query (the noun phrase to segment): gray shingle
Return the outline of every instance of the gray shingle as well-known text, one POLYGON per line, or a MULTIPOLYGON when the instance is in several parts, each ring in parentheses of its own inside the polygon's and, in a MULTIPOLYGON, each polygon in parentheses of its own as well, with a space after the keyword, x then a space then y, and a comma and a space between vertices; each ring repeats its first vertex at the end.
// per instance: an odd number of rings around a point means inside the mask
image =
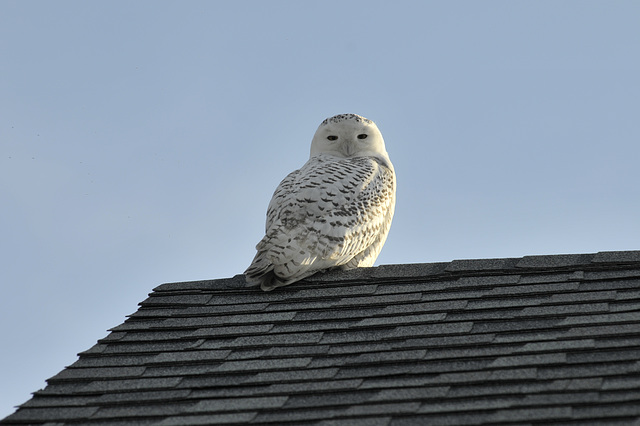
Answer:
POLYGON ((510 407, 518 404, 523 400, 523 396, 504 396, 498 399, 492 398, 471 398, 451 401, 449 402, 433 402, 423 403, 419 410, 420 413, 455 413, 467 411, 492 410, 510 407))
POLYGON ((391 363, 405 361, 421 360, 425 358, 427 351, 425 350, 394 350, 390 351, 371 352, 358 355, 354 362, 355 364, 386 363, 392 362, 391 363))
POLYGON ((106 356, 111 355, 137 354, 146 353, 155 353, 171 351, 178 351, 188 349, 197 344, 198 340, 194 338, 194 339, 177 340, 171 342, 150 340, 146 342, 138 342, 134 341, 126 342, 126 344, 110 344, 105 346, 101 354, 106 356))
POLYGON ((360 285, 358 286, 348 286, 328 287, 305 289, 301 289, 295 293, 295 298, 299 299, 318 298, 330 298, 338 296, 340 297, 360 295, 367 295, 374 294, 379 286, 377 285, 360 285))
POLYGON ((374 416, 394 414, 411 414, 417 412, 420 407, 420 402, 407 402, 405 403, 380 403, 368 405, 365 404, 361 405, 353 405, 346 411, 345 415, 359 415, 374 416))
POLYGON ((573 414, 576 419, 600 419, 612 417, 615 418, 624 418, 630 421, 640 416, 640 404, 595 404, 588 406, 577 406, 573 408, 573 414))
POLYGON ((515 298, 506 298, 502 297, 500 298, 484 299, 474 300, 477 298, 470 298, 467 304, 467 308, 472 310, 483 309, 488 309, 493 310, 505 308, 525 306, 537 306, 548 303, 552 300, 552 295, 536 295, 532 296, 528 296, 515 298))
POLYGON ((556 294, 558 293, 574 291, 578 289, 579 283, 572 281, 559 283, 530 284, 526 286, 518 285, 494 287, 488 295, 492 297, 498 296, 530 294, 542 294, 549 293, 556 294))
POLYGON ((554 305, 527 307, 523 308, 518 314, 518 316, 527 317, 552 316, 565 315, 584 313, 601 313, 610 311, 609 304, 604 302, 602 303, 593 303, 589 304, 583 303, 578 303, 571 305, 554 305))
POLYGON ((447 315, 446 313, 434 313, 429 314, 417 314, 400 316, 402 315, 388 316, 371 317, 363 319, 353 326, 355 327, 382 326, 406 324, 418 323, 439 322, 445 319, 447 315))
POLYGON ((562 364, 567 363, 566 354, 562 353, 551 353, 549 354, 519 355, 499 357, 492 362, 491 367, 502 367, 525 366, 536 366, 547 365, 562 364))
POLYGON ((390 365, 386 364, 378 366, 352 366, 348 367, 346 366, 340 369, 336 369, 338 373, 334 376, 338 379, 349 379, 356 378, 363 379, 384 376, 391 376, 423 373, 425 368, 419 369, 416 366, 411 364, 401 364, 399 363, 395 365, 390 365))
POLYGON ((262 372, 255 375, 249 382, 254 383, 283 383, 303 381, 324 380, 334 378, 339 370, 336 368, 307 368, 300 370, 287 370, 266 372, 262 372))
POLYGON ((236 424, 245 424, 254 420, 258 413, 254 411, 246 411, 237 413, 225 414, 193 415, 187 415, 183 413, 177 416, 170 416, 158 423, 153 423, 159 426, 173 426, 196 425, 213 425, 236 424))
POLYGON ((556 328, 564 324, 565 320, 557 318, 517 319, 512 319, 505 321, 479 321, 473 324, 471 332, 476 333, 492 333, 508 331, 510 332, 519 331, 525 331, 530 332, 531 330, 556 328))
POLYGON ((156 355, 150 364, 163 363, 196 363, 225 360, 230 354, 232 350, 191 350, 193 351, 170 352, 164 352, 156 355))
POLYGON ((394 280, 403 279, 413 281, 417 278, 428 276, 440 275, 445 272, 446 268, 449 266, 449 262, 439 262, 441 263, 418 264, 386 265, 382 265, 372 270, 372 277, 380 279, 389 279, 394 280))
POLYGON ((271 333, 302 333, 321 332, 325 333, 331 331, 348 330, 358 323, 357 319, 352 320, 331 321, 321 322, 291 322, 279 324, 273 327, 271 333))
POLYGON ((334 269, 318 273, 310 277, 307 278, 302 282, 316 284, 317 289, 318 288, 328 287, 322 284, 329 283, 359 281, 370 277, 372 272, 376 268, 365 267, 367 268, 360 268, 350 271, 346 271, 339 269, 334 269))
POLYGON ((190 364, 184 365, 177 363, 170 365, 163 365, 148 367, 145 372, 144 377, 180 377, 202 375, 215 373, 221 362, 210 362, 206 364, 190 364))
POLYGON ((519 284, 532 284, 553 283, 557 283, 579 281, 583 279, 584 275, 583 271, 556 272, 540 273, 523 273, 519 281, 519 284))
POLYGON ((591 325, 584 323, 576 327, 572 327, 564 333, 564 336, 568 338, 587 337, 605 337, 615 335, 625 335, 629 334, 633 335, 637 335, 638 327, 638 323, 623 323, 608 325, 591 325))
MULTIPOLYGON (((460 384, 451 386, 447 396, 452 398, 483 397, 498 395, 503 396, 509 396, 519 394, 526 394, 525 387, 526 383, 509 381, 503 383, 489 382, 482 380, 477 380, 472 382, 464 382, 460 381, 460 384)), ((536 391, 545 390, 544 383, 538 381, 536 391)))
POLYGON ((233 277, 225 280, 207 280, 187 282, 166 283, 154 288, 154 292, 159 293, 166 291, 173 292, 178 291, 180 292, 196 290, 209 291, 214 291, 226 288, 244 288, 246 285, 243 275, 237 275, 233 277))
POLYGON ((166 295, 152 295, 149 298, 142 302, 140 306, 167 306, 172 307, 176 305, 205 305, 214 297, 210 294, 188 294, 166 295))
POLYGON ((108 367, 72 368, 68 368, 59 373, 48 380, 49 382, 69 380, 93 380, 97 378, 103 379, 118 378, 126 378, 142 376, 146 368, 144 367, 137 366, 135 367, 108 367))
MULTIPOLYGON (((496 333, 493 341, 497 344, 504 343, 529 342, 534 341, 560 340, 566 337, 571 330, 561 329, 543 330, 518 330, 507 332, 496 333)), ((571 337, 585 336, 583 335, 577 334, 571 337)))
POLYGON ((462 321, 463 322, 448 322, 414 325, 400 325, 393 331, 392 336, 396 337, 412 337, 445 335, 464 334, 471 332, 474 323, 462 321))
POLYGON ((363 391, 341 392, 334 391, 329 393, 323 393, 308 395, 301 394, 303 395, 292 396, 287 400, 286 405, 282 408, 298 408, 319 407, 330 406, 353 405, 361 404, 370 400, 375 395, 376 391, 363 391))
POLYGON ((272 357, 277 358, 285 356, 301 356, 322 355, 328 353, 330 346, 328 345, 316 345, 312 344, 307 346, 276 346, 266 350, 263 353, 264 357, 272 357))
POLYGON ((609 310, 612 312, 623 312, 632 311, 636 310, 638 302, 637 300, 628 300, 630 301, 620 302, 614 302, 610 304, 609 310))
POLYGON ((149 378, 145 377, 144 378, 117 380, 95 380, 83 387, 82 392, 97 392, 102 393, 128 391, 153 390, 160 389, 173 388, 179 384, 182 378, 178 377, 158 378, 149 378))
POLYGON ((253 324, 249 325, 227 325, 220 327, 208 326, 210 327, 201 327, 196 330, 191 332, 187 337, 200 338, 212 338, 223 339, 228 336, 249 335, 264 333, 271 331, 275 326, 272 324, 253 324))
POLYGON ((409 293, 430 293, 443 290, 447 288, 443 281, 424 281, 422 282, 414 282, 392 283, 378 286, 375 295, 385 295, 409 293))
POLYGON ((613 268, 615 269, 603 268, 603 267, 591 270, 585 270, 584 275, 584 281, 607 280, 616 280, 624 278, 636 278, 640 277, 640 270, 636 269, 636 267, 626 268, 613 268))
POLYGON ((437 336, 417 338, 408 338, 400 342, 395 343, 396 347, 428 348, 432 350, 445 349, 461 346, 476 345, 482 345, 494 342, 495 338, 495 334, 464 334, 462 335, 453 335, 437 336))
POLYGON ((319 311, 317 310, 329 311, 332 309, 339 299, 335 298, 336 299, 306 300, 294 300, 274 303, 270 304, 265 310, 266 312, 279 311, 296 311, 299 315, 311 311, 319 311))
POLYGON ((151 401, 173 401, 186 399, 192 392, 191 390, 178 390, 170 389, 172 390, 152 391, 145 391, 103 394, 99 396, 99 402, 104 403, 137 403, 151 401))
POLYGON ((326 346, 328 349, 327 353, 331 355, 338 354, 352 354, 367 353, 384 351, 385 352, 391 351, 394 347, 393 342, 372 342, 368 343, 362 343, 350 344, 336 345, 326 346))
POLYGON ((259 413, 252 422, 260 425, 269 423, 276 424, 284 424, 292 422, 306 422, 333 419, 339 416, 343 416, 347 408, 343 406, 341 407, 337 407, 298 409, 284 409, 273 411, 264 411, 259 413))
POLYGON ((266 346, 271 347, 275 345, 299 345, 319 343, 324 333, 320 332, 308 332, 304 333, 271 334, 260 336, 248 336, 238 337, 233 344, 245 347, 266 346))
POLYGON ((392 265, 348 271, 331 271, 269 293, 245 286, 244 277, 159 285, 128 320, 90 349, 81 353, 78 361, 50 379, 47 386, 1 424, 142 424, 165 425, 192 424, 282 424, 315 423, 324 425, 473 424, 534 424, 633 423, 640 419, 640 251, 496 259, 463 260, 434 264, 392 265))
POLYGON ((626 349, 617 348, 613 350, 588 351, 583 351, 567 354, 567 362, 572 363, 603 363, 615 361, 636 360, 640 360, 640 348, 626 349))
POLYGON ((91 420, 96 420, 120 418, 127 418, 131 419, 138 418, 159 417, 157 416, 165 417, 173 415, 181 414, 189 410, 196 402, 164 402, 160 404, 141 404, 117 405, 102 407, 94 414, 91 416, 91 420))
POLYGON ((191 390, 189 395, 189 399, 200 401, 218 398, 231 398, 238 397, 249 398, 257 396, 255 395, 266 396, 270 396, 279 393, 269 391, 271 386, 266 384, 253 384, 255 385, 233 386, 226 386, 204 387, 191 390))
MULTIPOLYGON (((499 320, 506 321, 520 316, 524 308, 508 306, 499 308, 489 309, 483 307, 487 305, 476 304, 472 307, 480 309, 473 309, 471 308, 465 311, 454 312, 446 315, 446 320, 452 322, 457 322, 461 321, 472 322, 491 320, 499 320)), ((494 306, 497 304, 493 303, 491 304, 494 306)))
POLYGON ((162 326, 165 328, 177 327, 194 328, 199 328, 205 326, 239 325, 244 324, 256 324, 271 323, 290 320, 295 316, 295 312, 274 312, 272 313, 238 314, 232 314, 217 316, 206 316, 194 318, 171 318, 164 320, 162 326))
POLYGON ((518 268, 561 268, 572 267, 589 264, 595 255, 591 254, 570 254, 566 255, 554 255, 532 256, 526 256, 519 260, 515 266, 518 268))
POLYGON ((590 260, 594 263, 635 263, 640 262, 640 251, 612 251, 608 252, 599 252, 590 260))
POLYGON ((343 319, 368 318, 375 317, 380 311, 379 307, 372 308, 364 307, 359 307, 355 309, 348 309, 344 308, 340 309, 306 310, 298 312, 294 318, 295 321, 304 322, 325 321, 343 319))
POLYGON ((557 379, 565 377, 577 378, 584 377, 600 377, 604 378, 608 376, 626 375, 630 373, 635 373, 639 372, 638 366, 633 362, 613 362, 604 364, 600 363, 594 364, 582 364, 558 366, 538 367, 538 377, 542 379, 557 379))
POLYGON ((615 291, 615 296, 616 300, 632 300, 636 302, 640 299, 640 289, 635 289, 631 290, 620 290, 616 292, 615 291))
POLYGON ((500 355, 507 355, 516 351, 516 350, 523 345, 472 345, 468 346, 458 347, 432 348, 428 349, 424 359, 434 360, 441 359, 460 359, 486 357, 496 357, 500 355))
POLYGON ((579 288, 577 292, 558 294, 554 294, 549 301, 550 304, 568 303, 578 303, 597 300, 604 301, 616 300, 618 292, 616 290, 600 291, 584 291, 579 288))
MULTIPOLYGON (((640 387, 640 369, 636 369, 634 375, 629 375, 614 377, 610 377, 604 378, 604 382, 601 389, 610 390, 614 389, 616 390, 625 389, 629 389, 637 391, 640 387)), ((637 392, 633 394, 637 396, 637 392)))
POLYGON ((272 359, 240 360, 242 361, 228 361, 221 364, 217 369, 217 371, 237 371, 241 372, 246 371, 262 371, 279 370, 300 367, 304 367, 310 364, 312 360, 311 356, 303 358, 294 358, 272 359))
MULTIPOLYGON (((251 372, 250 373, 204 374, 203 373, 191 376, 184 376, 175 386, 176 389, 185 389, 196 390, 216 388, 232 387, 251 382, 259 373, 251 372)), ((204 365, 200 367, 205 370, 208 366, 204 365)), ((174 368, 180 368, 180 366, 174 366, 174 368)), ((212 368, 216 368, 215 364, 212 368)))
POLYGON ((557 352, 562 353, 569 350, 592 348, 596 347, 594 339, 582 339, 578 340, 549 341, 529 342, 519 348, 514 352, 557 352))
POLYGON ((602 402, 619 402, 636 401, 640 401, 640 386, 630 390, 626 390, 622 392, 617 389, 613 389, 609 391, 603 391, 599 392, 599 400, 602 402))
POLYGON ((627 336, 624 335, 620 336, 602 337, 594 339, 595 347, 598 348, 615 348, 636 347, 640 347, 640 333, 635 335, 627 336))
POLYGON ((356 331, 348 330, 336 332, 325 332, 319 344, 325 344, 332 345, 344 343, 365 342, 374 342, 393 336, 394 328, 381 328, 377 329, 364 330, 360 329, 356 331))
POLYGON ((86 419, 92 416, 100 408, 94 407, 64 407, 60 408, 56 407, 49 407, 47 408, 31 408, 24 410, 19 410, 15 413, 4 420, 3 421, 15 422, 21 424, 35 424, 47 422, 54 418, 59 422, 74 421, 86 419))
POLYGON ((266 392, 273 393, 296 394, 308 394, 314 391, 321 391, 323 392, 341 390, 354 390, 359 388, 362 383, 362 379, 349 379, 345 380, 319 381, 294 382, 292 383, 278 383, 269 386, 266 392))
POLYGON ((601 389, 604 379, 601 377, 596 377, 594 378, 577 378, 562 380, 564 379, 557 380, 554 382, 560 384, 557 389, 570 390, 596 390, 601 389))
POLYGON ((285 396, 275 396, 273 397, 236 398, 218 399, 212 399, 202 400, 188 409, 188 412, 198 413, 205 412, 211 413, 214 412, 220 412, 237 411, 245 409, 248 409, 252 411, 263 409, 280 408, 288 401, 289 397, 285 396))
POLYGON ((447 266, 446 271, 451 272, 472 272, 483 271, 506 270, 512 269, 518 263, 518 259, 468 259, 466 260, 454 260, 447 266))
POLYGON ((499 380, 527 380, 531 381, 537 378, 537 369, 529 367, 522 367, 524 368, 503 369, 492 371, 490 376, 486 379, 492 381, 499 380))
POLYGON ((520 408, 499 410, 491 415, 491 420, 496 423, 498 422, 531 421, 545 421, 548 423, 552 421, 566 420, 571 419, 573 411, 572 407, 566 406, 554 407, 530 408, 524 410, 520 408))
POLYGON ((467 300, 447 300, 445 301, 437 301, 433 302, 429 301, 425 302, 409 303, 398 305, 393 305, 384 307, 381 312, 379 308, 371 315, 368 317, 375 317, 375 315, 390 315, 410 313, 418 313, 441 312, 445 313, 458 311, 464 309, 467 305, 467 300))
POLYGON ((432 383, 437 375, 432 374, 430 375, 406 375, 382 377, 376 377, 361 379, 362 384, 359 388, 366 389, 380 389, 387 390, 390 392, 400 391, 404 388, 423 387, 427 384, 432 383))
POLYGON ((155 330, 134 332, 112 333, 106 338, 99 341, 102 343, 108 343, 115 342, 113 343, 132 342, 151 342, 160 341, 183 340, 190 337, 194 330, 192 329, 178 329, 174 330, 155 330), (109 336, 114 336, 112 335, 117 334, 116 338, 110 338, 109 336))
POLYGON ((99 405, 98 401, 101 396, 91 395, 75 395, 71 396, 59 396, 55 398, 35 398, 28 401, 22 405, 22 407, 39 408, 54 407, 58 408, 63 407, 86 407, 99 405))
POLYGON ((336 307, 353 306, 358 306, 362 305, 366 306, 377 305, 386 305, 394 303, 404 303, 410 301, 420 301, 422 298, 422 292, 415 292, 413 293, 407 293, 383 295, 366 296, 345 298, 338 301, 335 305, 336 307))
POLYGON ((347 420, 343 419, 329 420, 322 420, 317 423, 318 426, 343 426, 348 424, 350 426, 388 426, 391 420, 391 417, 380 417, 378 416, 373 418, 369 417, 363 418, 350 418, 347 420))
POLYGON ((508 286, 516 284, 521 281, 521 275, 517 274, 509 274, 505 275, 475 276, 463 276, 452 282, 447 284, 447 288, 459 289, 464 288, 472 289, 480 287, 487 287, 491 289, 502 286, 508 286))
POLYGON ((434 387, 415 387, 397 388, 378 390, 370 399, 370 401, 393 401, 398 400, 419 401, 435 399, 439 399, 445 397, 449 390, 448 386, 434 387))
POLYGON ((636 278, 635 279, 617 280, 588 281, 580 284, 580 290, 585 291, 605 291, 614 289, 621 290, 628 289, 634 291, 640 289, 640 279, 636 278))

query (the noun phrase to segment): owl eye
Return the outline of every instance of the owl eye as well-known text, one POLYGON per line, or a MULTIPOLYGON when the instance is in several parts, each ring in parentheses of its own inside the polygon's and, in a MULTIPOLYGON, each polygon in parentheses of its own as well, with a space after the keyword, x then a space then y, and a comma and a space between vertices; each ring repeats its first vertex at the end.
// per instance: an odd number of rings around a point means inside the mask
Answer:
POLYGON ((356 138, 361 139, 365 139, 369 136, 366 134, 360 134, 356 136, 358 137, 356 138))
POLYGON ((337 140, 338 138, 338 137, 334 135, 329 135, 331 136, 327 136, 327 139, 331 141, 337 140))

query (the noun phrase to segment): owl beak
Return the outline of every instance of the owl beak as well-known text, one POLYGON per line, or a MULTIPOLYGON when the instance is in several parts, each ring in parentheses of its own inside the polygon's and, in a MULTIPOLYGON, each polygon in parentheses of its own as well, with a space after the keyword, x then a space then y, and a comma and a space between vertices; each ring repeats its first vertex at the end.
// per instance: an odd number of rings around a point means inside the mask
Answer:
POLYGON ((349 141, 348 141, 342 145, 341 150, 343 154, 347 157, 348 157, 352 156, 355 152, 355 146, 349 141))

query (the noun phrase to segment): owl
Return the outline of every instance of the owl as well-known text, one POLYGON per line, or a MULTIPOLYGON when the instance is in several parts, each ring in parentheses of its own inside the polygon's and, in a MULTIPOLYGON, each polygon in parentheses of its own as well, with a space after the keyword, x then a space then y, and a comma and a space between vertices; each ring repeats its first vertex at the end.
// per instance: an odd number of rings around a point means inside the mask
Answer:
POLYGON ((268 291, 288 285, 319 272, 333 268, 348 269, 372 266, 377 258, 388 235, 395 207, 396 178, 382 135, 373 121, 355 114, 342 114, 323 120, 311 141, 310 158, 301 168, 290 173, 277 187, 267 209, 265 235, 256 247, 257 254, 245 272, 247 283, 268 291))

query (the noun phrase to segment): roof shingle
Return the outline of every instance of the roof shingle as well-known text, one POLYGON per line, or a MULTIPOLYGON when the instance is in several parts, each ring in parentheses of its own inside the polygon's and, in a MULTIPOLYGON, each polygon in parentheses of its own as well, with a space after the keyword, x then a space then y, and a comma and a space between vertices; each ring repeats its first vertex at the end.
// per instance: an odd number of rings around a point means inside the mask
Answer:
POLYGON ((0 424, 142 424, 165 425, 190 424, 347 424, 351 425, 616 423, 629 424, 640 421, 640 251, 498 259, 461 260, 448 263, 395 265, 322 273, 297 284, 267 293, 244 286, 243 276, 219 280, 164 284, 157 287, 130 318, 91 348, 79 355, 79 360, 48 380, 48 385, 0 424))

